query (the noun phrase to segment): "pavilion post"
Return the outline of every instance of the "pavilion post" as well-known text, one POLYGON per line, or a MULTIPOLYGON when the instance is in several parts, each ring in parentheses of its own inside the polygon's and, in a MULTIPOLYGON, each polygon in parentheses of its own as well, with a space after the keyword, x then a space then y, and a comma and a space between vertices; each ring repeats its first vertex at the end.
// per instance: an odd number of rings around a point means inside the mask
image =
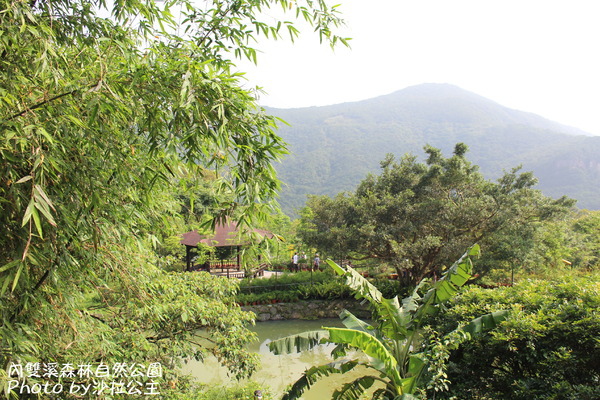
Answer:
POLYGON ((190 246, 187 246, 186 244, 186 271, 190 271, 191 269, 190 265, 191 261, 190 246))

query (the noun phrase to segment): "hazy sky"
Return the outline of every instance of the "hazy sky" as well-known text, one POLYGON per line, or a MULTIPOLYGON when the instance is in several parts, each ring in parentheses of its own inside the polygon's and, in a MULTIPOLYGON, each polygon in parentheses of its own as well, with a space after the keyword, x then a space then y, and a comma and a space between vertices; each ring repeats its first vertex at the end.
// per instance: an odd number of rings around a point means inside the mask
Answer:
POLYGON ((283 108, 323 105, 360 100, 386 94, 420 83, 450 83, 488 98, 508 107, 535 113, 552 120, 600 135, 600 25, 598 21, 600 5, 596 0, 334 0, 330 4, 338 3, 348 25, 339 32, 344 36, 352 37, 352 49, 340 47, 333 52, 327 45, 319 45, 317 37, 309 35, 292 46, 289 41, 271 42, 262 46, 264 53, 259 56, 258 66, 242 65, 250 84, 263 87, 268 94, 261 96, 260 104, 283 108))

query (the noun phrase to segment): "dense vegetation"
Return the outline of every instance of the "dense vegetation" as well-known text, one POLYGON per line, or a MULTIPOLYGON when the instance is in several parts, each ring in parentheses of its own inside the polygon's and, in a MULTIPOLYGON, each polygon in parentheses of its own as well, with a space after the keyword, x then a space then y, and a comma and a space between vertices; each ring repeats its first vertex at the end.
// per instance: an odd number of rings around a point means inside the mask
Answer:
MULTIPOLYGON (((303 300, 328 300, 349 299, 354 297, 349 287, 345 284, 343 279, 335 275, 328 269, 327 270, 310 272, 306 271, 280 276, 275 275, 267 279, 256 279, 249 281, 245 280, 240 283, 240 292, 236 297, 237 301, 242 305, 265 304, 276 302, 291 302, 303 300)), ((402 286, 399 281, 385 278, 371 279, 370 282, 387 297, 398 295, 408 288, 402 286)))
MULTIPOLYGON (((574 210, 570 199, 554 200, 531 188, 536 179, 530 174, 513 170, 495 182, 486 181, 464 157, 465 146, 458 144, 452 157, 443 158, 437 149, 427 147, 428 160, 419 164, 414 157, 406 156, 398 164, 390 157, 383 161, 381 176, 370 176, 359 185, 355 193, 340 194, 335 199, 323 196, 310 198, 297 228, 298 240, 333 258, 349 257, 357 268, 365 268, 363 275, 387 276, 392 269, 397 269, 400 280, 410 284, 403 273, 427 258, 428 250, 440 257, 431 262, 437 269, 429 277, 449 276, 444 267, 453 247, 478 239, 486 251, 476 262, 475 276, 470 279, 464 291, 436 311, 437 316, 423 321, 423 332, 430 336, 411 349, 429 355, 418 358, 432 365, 421 372, 394 377, 391 359, 373 364, 383 375, 371 375, 343 384, 334 395, 344 399, 357 398, 370 387, 373 398, 394 398, 391 393, 412 379, 421 381, 420 390, 404 385, 402 397, 407 398, 539 399, 597 399, 600 319, 596 311, 600 297, 598 269, 600 226, 599 212, 574 210), (499 323, 491 333, 457 346, 464 341, 454 330, 477 317, 498 310, 511 310, 505 321, 499 323), (389 383, 381 387, 381 377, 389 383)), ((361 340, 347 332, 333 335, 328 328, 329 334, 309 333, 281 341, 278 350, 332 341, 363 350, 372 357, 382 360, 389 356, 364 336, 361 340)), ((294 384, 286 398, 296 398, 319 378, 332 374, 342 374, 365 362, 352 359, 339 359, 334 364, 312 368, 294 384)), ((362 297, 376 287, 353 271, 347 283, 362 297)), ((398 291, 373 309, 373 321, 390 321, 394 319, 384 305, 393 303, 398 291)), ((361 330, 370 335, 384 335, 346 313, 341 317, 349 329, 361 330)), ((418 314, 406 298, 399 315, 412 318, 418 314)), ((417 370, 419 362, 414 361, 400 371, 417 370)), ((405 333, 395 333, 382 342, 388 344, 405 333)), ((331 361, 339 357, 339 349, 335 350, 331 361)), ((401 338, 398 345, 407 345, 401 338)))
MULTIPOLYGON (((263 21, 263 10, 278 6, 313 26, 323 41, 333 43, 342 40, 331 31, 340 21, 336 10, 324 2, 275 0, 191 2, 70 0, 0 2, 0 310, 0 398, 29 396, 26 390, 14 386, 66 385, 60 398, 79 398, 82 393, 68 391, 76 377, 78 390, 102 374, 93 396, 100 398, 138 398, 144 390, 185 398, 185 387, 176 367, 181 357, 213 355, 237 377, 252 372, 256 359, 244 346, 253 336, 246 328, 253 318, 234 304, 237 283, 203 274, 168 273, 158 267, 160 242, 200 219, 212 221, 234 216, 243 226, 262 216, 279 187, 272 165, 286 151, 283 141, 274 133, 274 119, 257 106, 255 92, 245 90, 232 60, 237 56, 257 60, 252 43, 257 36, 276 37, 299 34, 293 22, 263 21), (150 371, 128 388, 110 385, 137 368, 150 371)), ((43 398, 56 397, 56 393, 33 396, 43 398)))
POLYGON ((345 310, 340 316, 347 329, 328 328, 324 331, 312 331, 270 343, 271 349, 277 353, 305 350, 322 343, 335 343, 339 345, 331 354, 333 363, 309 368, 285 395, 285 399, 298 398, 318 380, 332 374, 345 374, 358 366, 375 369, 376 373, 348 379, 341 377, 333 398, 344 399, 457 399, 577 399, 590 400, 598 398, 600 321, 597 311, 600 300, 600 282, 597 272, 583 271, 564 266, 554 268, 552 276, 535 277, 529 273, 520 272, 518 282, 514 286, 486 289, 473 284, 471 262, 464 257, 437 281, 423 281, 412 294, 401 302, 395 296, 385 297, 367 280, 351 268, 342 268, 329 262, 346 280, 346 284, 358 298, 367 299, 372 306, 373 314, 372 322, 361 321, 345 310), (348 347, 360 350, 371 357, 367 360, 345 356, 348 347), (479 335, 483 330, 491 330, 486 335, 479 335))
POLYGON ((543 279, 524 279, 515 286, 491 290, 473 287, 451 301, 447 311, 439 316, 433 325, 442 331, 446 331, 476 315, 498 308, 506 308, 512 310, 506 321, 488 335, 476 338, 451 354, 448 371, 449 391, 442 395, 438 394, 436 398, 503 399, 565 399, 592 400, 600 397, 600 347, 597 342, 600 335, 600 278, 597 273, 581 275, 570 269, 557 269, 554 274, 543 279))
MULTIPOLYGON (((484 249, 481 272, 488 280, 517 267, 517 287, 490 291, 474 289, 457 298, 446 315, 430 321, 434 328, 446 334, 457 323, 491 310, 485 307, 510 305, 514 312, 493 335, 472 342, 453 354, 439 342, 427 346, 449 357, 449 396, 564 399, 597 397, 598 276, 526 282, 525 273, 554 274, 567 261, 575 271, 594 270, 600 259, 600 220, 598 212, 566 213, 571 201, 549 199, 532 190, 533 176, 510 171, 496 183, 487 182, 465 158, 465 146, 457 146, 449 159, 430 147, 425 165, 409 155, 399 161, 384 159, 382 176, 365 179, 354 195, 313 199, 300 227, 280 214, 265 222, 280 186, 272 165, 287 152, 285 143, 275 132, 276 121, 257 106, 254 92, 242 89, 241 75, 234 72, 236 56, 256 60, 255 37, 297 36, 298 30, 288 18, 276 22, 262 12, 276 6, 313 26, 323 42, 346 42, 331 30, 341 23, 336 9, 323 1, 227 0, 161 2, 129 0, 108 3, 102 0, 0 1, 0 398, 57 398, 56 394, 28 394, 14 385, 91 384, 101 372, 104 384, 143 368, 146 373, 132 388, 93 386, 93 398, 142 398, 137 389, 159 391, 165 400, 251 397, 253 385, 222 390, 202 388, 180 375, 178 365, 182 358, 215 356, 236 377, 248 376, 256 366, 256 356, 245 349, 254 336, 247 328, 254 316, 239 309, 242 296, 274 296, 267 286, 308 279, 309 272, 271 282, 248 282, 248 291, 240 294, 237 282, 200 273, 182 274, 178 234, 233 217, 243 226, 258 226, 285 235, 289 242, 276 251, 279 264, 289 263, 288 250, 326 251, 322 258, 349 254, 386 260, 378 278, 412 268, 411 285, 423 276, 441 270, 465 243, 481 239, 484 249), (319 231, 311 217, 331 220, 329 230, 319 231), (418 238, 410 247, 399 232, 418 238), (494 364, 480 363, 488 355, 493 354, 494 364)), ((348 297, 349 287, 323 273, 313 273, 313 285, 274 290, 293 299, 348 297)), ((340 138, 322 132, 314 161, 299 152, 304 168, 316 172, 294 187, 303 189, 326 184, 324 169, 346 169, 327 153, 325 144, 340 138)), ((382 279, 370 283, 389 298, 408 287, 382 279)), ((500 129, 515 147, 523 131, 506 127, 500 129)), ((590 151, 584 155, 594 162, 596 139, 578 138, 590 151)), ((541 130, 549 127, 539 122, 533 139, 548 144, 541 130)), ((82 393, 63 390, 58 398, 82 398, 82 393)), ((348 161, 349 148, 338 148, 339 159, 348 161)), ((356 152, 352 165, 371 162, 356 152)), ((555 135, 552 146, 555 151, 565 142, 555 135)), ((345 125, 346 117, 329 120, 332 125, 345 125)), ((371 119, 377 124, 387 121, 383 113, 371 119)), ((364 135, 350 127, 340 134, 364 135)), ((352 184, 352 178, 339 178, 337 182, 352 184)), ((392 138, 399 139, 397 132, 384 129, 392 138)))

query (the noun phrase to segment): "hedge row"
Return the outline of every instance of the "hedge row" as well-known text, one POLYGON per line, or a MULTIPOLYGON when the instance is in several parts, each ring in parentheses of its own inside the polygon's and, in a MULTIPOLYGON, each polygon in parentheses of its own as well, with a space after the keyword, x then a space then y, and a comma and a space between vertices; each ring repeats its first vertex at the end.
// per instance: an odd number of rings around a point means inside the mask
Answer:
MULTIPOLYGON (((306 271, 297 273, 283 275, 266 279, 256 279, 249 281, 243 281, 240 286, 240 292, 237 297, 238 303, 242 305, 264 304, 280 302, 292 302, 300 300, 325 300, 348 299, 353 297, 352 291, 347 286, 342 278, 334 275, 328 271, 316 271, 312 273, 306 271)), ((386 297, 390 298, 396 296, 402 298, 406 293, 406 289, 400 287, 398 281, 384 279, 370 280, 382 293, 386 297)))

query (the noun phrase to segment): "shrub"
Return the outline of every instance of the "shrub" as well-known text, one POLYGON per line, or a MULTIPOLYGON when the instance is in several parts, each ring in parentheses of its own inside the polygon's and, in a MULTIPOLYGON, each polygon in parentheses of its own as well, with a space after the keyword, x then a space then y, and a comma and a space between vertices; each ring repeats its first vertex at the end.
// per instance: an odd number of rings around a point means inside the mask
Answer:
POLYGON ((600 398, 600 313, 600 289, 599 276, 582 277, 565 276, 551 280, 532 280, 524 281, 515 286, 490 290, 473 287, 455 300, 449 310, 437 320, 438 326, 449 330, 458 323, 492 309, 512 307, 514 311, 504 323, 490 335, 480 337, 452 354, 448 377, 452 383, 448 397, 476 399, 551 399, 555 400, 564 399, 592 400, 600 398))
POLYGON ((289 288, 303 284, 310 283, 316 283, 328 281, 335 279, 330 271, 313 271, 311 276, 311 271, 301 271, 301 272, 290 274, 285 274, 268 278, 260 278, 249 280, 244 280, 240 282, 240 290, 243 291, 257 293, 283 289, 284 288, 289 288))
POLYGON ((316 300, 328 300, 352 298, 352 292, 349 287, 339 280, 333 280, 326 282, 318 283, 310 285, 299 286, 297 290, 300 299, 305 300, 313 299, 316 300))
MULTIPOLYGON (((267 279, 261 279, 245 280, 240 283, 240 292, 237 297, 237 301, 242 304, 257 302, 265 303, 272 299, 288 301, 307 300, 323 300, 348 299, 353 297, 351 290, 339 277, 332 275, 330 270, 324 271, 313 271, 311 276, 311 271, 304 271, 292 274, 286 274, 279 276, 274 276, 267 279), (269 297, 259 296, 259 294, 273 294, 269 297)), ((402 286, 400 281, 382 278, 378 279, 370 279, 371 283, 380 290, 387 299, 396 296, 403 298, 410 292, 410 287, 402 286)))

